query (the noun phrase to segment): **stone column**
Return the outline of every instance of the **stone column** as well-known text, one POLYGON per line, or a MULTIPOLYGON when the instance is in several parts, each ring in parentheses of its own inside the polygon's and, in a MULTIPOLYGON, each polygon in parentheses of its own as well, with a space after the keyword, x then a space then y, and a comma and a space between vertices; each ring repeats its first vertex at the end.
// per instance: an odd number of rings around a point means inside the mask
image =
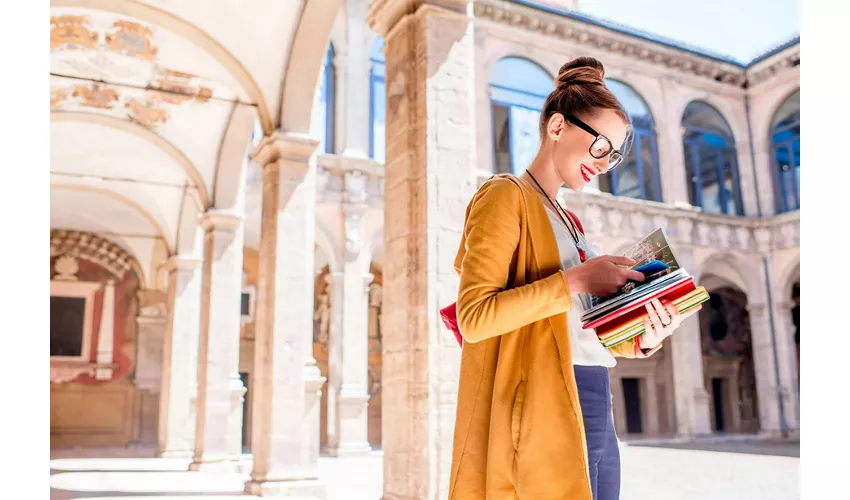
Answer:
POLYGON ((672 203, 676 202, 690 204, 689 197, 690 180, 687 176, 685 165, 683 138, 682 118, 678 104, 678 85, 669 78, 665 77, 661 81, 664 103, 664 119, 659 121, 657 129, 657 135, 660 166, 661 185, 664 198, 663 202, 672 203))
MULTIPOLYGON (((790 322, 789 314, 783 314, 782 306, 774 308, 773 326, 766 303, 748 305, 754 363, 756 372, 756 382, 761 432, 770 435, 781 435, 783 418, 785 420, 786 430, 792 432, 799 429, 799 421, 797 417, 795 395, 798 391, 796 372, 796 360, 793 344, 793 335, 784 331, 790 322), (771 328, 777 329, 772 333, 771 328), (780 397, 782 401, 780 410, 780 397)), ((761 259, 767 259, 767 267, 772 269, 771 260, 772 243, 770 231, 760 228, 754 232, 757 248, 761 259)), ((773 282, 766 273, 763 262, 759 262, 761 282, 759 286, 775 290, 773 282)))
POLYGON ((371 450, 368 440, 368 287, 373 277, 368 272, 370 262, 363 235, 365 228, 364 214, 366 210, 366 175, 357 170, 347 172, 344 177, 345 187, 343 206, 345 230, 345 253, 343 267, 342 336, 335 344, 342 346, 341 382, 336 400, 336 430, 338 434, 337 448, 331 452, 338 456, 367 455, 371 450))
POLYGON ((197 417, 194 458, 190 471, 223 466, 234 467, 242 452, 242 430, 244 386, 238 372, 241 318, 240 314, 244 234, 241 215, 209 208, 200 221, 205 234, 203 269, 203 284, 198 369, 197 417))
MULTIPOLYGON (((676 421, 676 434, 680 437, 692 437, 711 433, 709 396, 705 387, 702 360, 701 333, 698 313, 684 320, 681 326, 665 343, 664 349, 668 350, 672 359, 674 404, 676 421)), ((676 239, 677 258, 682 266, 689 271, 693 271, 693 257, 691 248, 693 223, 690 219, 682 218, 677 220, 676 239)))
POLYGON ((96 360, 97 364, 103 366, 96 369, 95 376, 97 380, 112 380, 113 369, 108 366, 113 364, 114 348, 115 300, 115 284, 114 280, 109 280, 104 287, 101 318, 98 340, 96 360))
POLYGON ((157 453, 164 457, 192 457, 195 435, 195 405, 198 344, 200 328, 201 284, 200 260, 193 256, 174 256, 167 261, 167 268, 169 273, 167 326, 162 349, 162 381, 160 397, 157 453))
POLYGON ((325 496, 325 485, 320 481, 317 467, 319 435, 319 399, 317 395, 323 382, 312 356, 316 185, 315 167, 308 162, 319 141, 293 133, 263 138, 253 157, 263 169, 263 198, 253 383, 252 436, 253 469, 244 491, 253 495, 325 496))
POLYGON ((474 125, 474 34, 470 0, 420 0, 404 2, 377 0, 370 5, 370 25, 386 38, 387 84, 387 158, 385 170, 385 268, 383 323, 383 401, 384 499, 435 499, 448 497, 460 354, 455 339, 441 326, 438 309, 456 300, 458 279, 452 265, 463 227, 464 209, 474 191, 475 148, 474 125))
POLYGON ((343 144, 342 150, 344 157, 367 158, 369 153, 369 132, 370 102, 369 55, 371 46, 366 17, 370 0, 345 0, 346 53, 339 57, 343 69, 336 74, 344 75, 343 87, 340 88, 341 99, 339 108, 342 113, 340 121, 344 123, 343 144))
POLYGON ((139 313, 136 318, 136 350, 135 384, 137 391, 137 418, 138 426, 134 441, 143 446, 157 446, 157 420, 162 381, 163 345, 168 324, 166 303, 158 301, 153 302, 148 299, 162 294, 154 290, 143 290, 138 293, 139 313))
POLYGON ((332 271, 326 277, 330 294, 330 315, 328 352, 327 419, 327 453, 332 456, 337 456, 340 442, 339 423, 337 403, 342 383, 343 373, 343 349, 342 332, 344 331, 343 318, 344 282, 342 272, 332 271))
POLYGON ((799 370, 797 362, 796 346, 794 340, 795 327, 793 321, 792 310, 795 304, 783 301, 775 303, 774 310, 776 317, 776 338, 778 343, 784 343, 786 346, 784 354, 781 360, 784 366, 780 373, 787 373, 787 378, 782 381, 791 393, 792 408, 786 408, 786 414, 790 431, 799 430, 800 409, 799 370))

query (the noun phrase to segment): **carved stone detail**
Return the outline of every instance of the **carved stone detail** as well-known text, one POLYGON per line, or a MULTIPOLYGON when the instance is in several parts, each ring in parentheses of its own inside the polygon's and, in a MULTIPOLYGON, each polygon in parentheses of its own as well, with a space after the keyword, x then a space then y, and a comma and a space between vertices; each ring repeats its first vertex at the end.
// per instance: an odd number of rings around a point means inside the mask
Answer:
POLYGON ((126 251, 114 243, 91 233, 65 230, 51 230, 51 257, 58 256, 65 256, 83 258, 91 261, 103 267, 113 273, 120 281, 133 266, 134 258, 126 251))
POLYGON ((639 40, 634 37, 591 25, 584 21, 542 12, 528 7, 519 6, 504 0, 480 0, 475 2, 474 10, 476 18, 481 18, 562 39, 574 41, 584 46, 589 46, 665 67, 742 88, 747 82, 745 70, 737 65, 712 59, 655 43, 639 40))

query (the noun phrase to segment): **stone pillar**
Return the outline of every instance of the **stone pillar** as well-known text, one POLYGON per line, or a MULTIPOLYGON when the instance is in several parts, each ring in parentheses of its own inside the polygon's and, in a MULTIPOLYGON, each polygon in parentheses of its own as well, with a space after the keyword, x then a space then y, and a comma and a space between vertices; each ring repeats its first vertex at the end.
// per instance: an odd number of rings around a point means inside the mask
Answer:
MULTIPOLYGON (((701 333, 698 313, 684 320, 681 326, 665 343, 664 349, 668 350, 672 359, 674 404, 676 421, 676 435, 680 437, 692 437, 711 433, 709 396, 705 386, 702 359, 701 333)), ((677 257, 681 265, 689 271, 693 271, 693 257, 691 248, 693 223, 690 219, 680 218, 677 222, 676 235, 677 257)))
POLYGON ((365 230, 364 214, 366 210, 366 175, 359 171, 350 171, 345 174, 345 188, 343 206, 345 233, 345 248, 342 284, 342 335, 336 345, 341 343, 342 351, 341 382, 336 400, 336 430, 338 434, 337 448, 331 452, 338 456, 367 455, 371 450, 368 440, 368 312, 368 287, 373 277, 369 273, 369 254, 366 250, 363 234, 365 230))
POLYGON ((323 380, 312 356, 316 185, 315 167, 308 162, 318 143, 315 139, 293 134, 263 138, 253 157, 263 169, 263 197, 253 383, 252 436, 253 469, 244 491, 253 495, 325 496, 325 486, 320 481, 317 467, 319 435, 319 399, 317 395, 323 380))
POLYGON ((195 435, 195 405, 198 344, 200 328, 201 284, 200 260, 194 257, 174 256, 167 261, 167 268, 169 273, 167 326, 162 349, 162 381, 160 397, 157 453, 164 457, 192 457, 195 435))
POLYGON ((242 217, 233 213, 210 209, 203 216, 200 222, 205 234, 200 338, 198 360, 197 418, 194 457, 190 470, 234 465, 241 455, 244 386, 238 372, 241 319, 240 313, 244 235, 242 217))
POLYGON ((138 292, 139 313, 136 319, 136 341, 137 349, 135 373, 135 384, 137 391, 137 429, 134 440, 142 446, 157 446, 157 432, 159 400, 162 382, 163 346, 168 323, 168 312, 165 302, 152 302, 147 299, 161 294, 151 289, 138 292))
POLYGON ((646 435, 651 436, 658 436, 660 432, 659 429, 658 399, 657 382, 655 374, 655 370, 653 367, 653 372, 646 377, 643 381, 643 396, 641 401, 642 407, 642 412, 646 417, 643 430, 646 435))
POLYGON ((98 340, 96 360, 97 364, 101 366, 95 370, 95 378, 98 380, 111 380, 113 372, 111 366, 113 362, 114 348, 115 300, 115 284, 114 280, 109 280, 104 287, 101 318, 98 340))
POLYGON ((435 499, 448 497, 460 355, 455 339, 440 325, 439 308, 456 301, 458 281, 453 264, 463 226, 464 209, 474 191, 475 148, 474 127, 474 34, 470 0, 420 0, 404 2, 377 0, 370 5, 370 26, 386 38, 387 84, 387 158, 385 170, 385 269, 383 323, 383 401, 384 499, 435 499))
POLYGON ((371 44, 366 18, 368 7, 370 0, 345 0, 346 53, 338 58, 343 69, 336 74, 344 76, 340 90, 341 100, 339 108, 342 114, 340 120, 344 125, 342 153, 345 157, 367 158, 369 153, 369 125, 368 120, 370 116, 370 82, 369 75, 370 69, 369 56, 371 44))
POLYGON ((669 78, 664 76, 661 81, 665 107, 663 120, 659 120, 657 131, 661 184, 664 199, 666 203, 681 203, 690 204, 689 197, 690 180, 687 176, 685 165, 683 138, 682 117, 678 103, 679 99, 677 95, 678 85, 669 78))
POLYGON ((783 301, 775 303, 774 310, 776 317, 776 339, 778 343, 786 345, 783 355, 780 360, 784 365, 779 372, 787 374, 787 378, 783 379, 784 384, 790 392, 793 407, 785 409, 790 431, 799 430, 800 410, 800 401, 799 370, 794 336, 795 328, 792 315, 793 303, 783 301))
POLYGON ((342 272, 332 271, 325 277, 328 283, 330 295, 330 314, 328 354, 327 442, 327 453, 332 456, 337 456, 340 442, 338 410, 337 403, 342 383, 343 373, 343 347, 342 334, 344 330, 343 319, 344 281, 342 272))

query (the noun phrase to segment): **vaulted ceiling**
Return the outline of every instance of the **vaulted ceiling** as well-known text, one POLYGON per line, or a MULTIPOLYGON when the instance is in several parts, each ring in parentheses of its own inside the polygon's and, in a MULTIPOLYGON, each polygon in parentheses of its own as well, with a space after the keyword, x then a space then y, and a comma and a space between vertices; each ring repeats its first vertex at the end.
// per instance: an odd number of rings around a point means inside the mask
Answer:
POLYGON ((52 0, 50 17, 51 79, 51 228, 96 232, 120 245, 138 258, 143 269, 151 269, 163 255, 196 252, 197 219, 208 207, 233 208, 239 203, 245 161, 255 123, 268 135, 278 129, 307 132, 313 100, 300 98, 314 93, 324 50, 340 0, 223 0, 213 3, 197 0, 52 0))

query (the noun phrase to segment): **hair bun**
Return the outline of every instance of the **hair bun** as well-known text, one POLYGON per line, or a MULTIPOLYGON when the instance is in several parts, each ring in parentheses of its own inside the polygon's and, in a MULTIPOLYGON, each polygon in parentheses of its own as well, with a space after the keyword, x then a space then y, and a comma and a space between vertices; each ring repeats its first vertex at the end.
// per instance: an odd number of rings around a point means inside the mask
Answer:
POLYGON ((604 85, 604 77, 605 73, 603 64, 598 60, 592 57, 579 57, 568 62, 561 67, 555 82, 556 88, 563 88, 572 85, 584 85, 593 84, 604 85))

